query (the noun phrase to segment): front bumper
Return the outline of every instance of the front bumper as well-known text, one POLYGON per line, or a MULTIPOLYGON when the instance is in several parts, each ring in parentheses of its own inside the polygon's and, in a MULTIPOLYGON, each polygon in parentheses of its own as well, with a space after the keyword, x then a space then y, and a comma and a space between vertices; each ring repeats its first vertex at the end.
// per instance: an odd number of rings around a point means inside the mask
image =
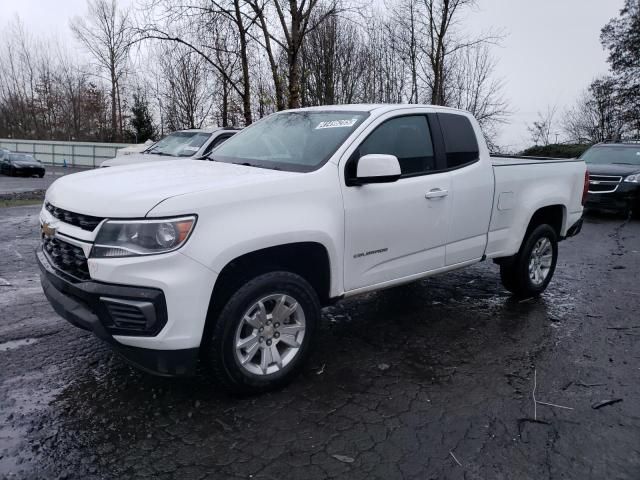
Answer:
POLYGON ((615 192, 599 193, 589 192, 585 207, 594 210, 606 210, 626 212, 630 209, 640 210, 640 185, 636 184, 622 182, 615 192))
POLYGON ((44 176, 46 170, 42 167, 14 167, 14 171, 16 175, 21 176, 32 176, 36 175, 40 176, 44 176))
POLYGON ((36 253, 41 272, 42 287, 47 298, 57 313, 75 326, 92 332, 99 338, 110 344, 125 360, 137 367, 148 372, 164 376, 187 375, 194 372, 197 363, 199 347, 174 350, 158 350, 125 345, 118 341, 114 336, 141 337, 155 337, 167 323, 167 309, 164 293, 160 289, 111 284, 95 281, 79 282, 54 269, 40 247, 36 253), (139 313, 133 314, 133 308, 137 309, 139 313), (132 324, 136 329, 131 330, 132 324))

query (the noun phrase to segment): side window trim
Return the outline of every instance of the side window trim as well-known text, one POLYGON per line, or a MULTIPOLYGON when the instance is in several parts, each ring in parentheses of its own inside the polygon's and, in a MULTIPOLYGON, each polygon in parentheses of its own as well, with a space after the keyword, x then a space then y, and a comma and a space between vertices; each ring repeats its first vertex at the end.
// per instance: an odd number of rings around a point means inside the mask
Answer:
POLYGON ((211 141, 209 143, 203 151, 203 155, 208 155, 215 148, 233 136, 233 134, 220 134, 215 138, 211 141))
POLYGON ((432 138, 436 160, 437 173, 443 172, 447 172, 446 153, 444 139, 441 128, 441 125, 437 113, 427 113, 427 118, 432 138))
POLYGON ((387 122, 400 118, 407 117, 415 117, 420 116, 426 119, 434 151, 436 169, 432 171, 419 172, 414 174, 404 174, 397 180, 399 182, 405 179, 442 173, 447 171, 441 167, 446 167, 446 155, 444 151, 444 142, 440 128, 440 125, 436 113, 420 112, 410 112, 387 118, 377 125, 364 139, 360 141, 347 161, 344 168, 345 186, 357 186, 350 182, 349 178, 348 170, 352 164, 358 160, 360 147, 380 127, 387 122))

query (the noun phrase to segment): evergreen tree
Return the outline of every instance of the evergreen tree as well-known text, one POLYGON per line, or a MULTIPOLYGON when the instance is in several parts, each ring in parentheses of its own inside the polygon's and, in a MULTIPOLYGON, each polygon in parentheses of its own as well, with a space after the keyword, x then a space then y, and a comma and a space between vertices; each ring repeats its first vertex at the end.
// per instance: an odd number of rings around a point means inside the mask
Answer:
POLYGON ((623 115, 631 135, 640 135, 640 0, 627 0, 618 17, 613 19, 602 29, 601 36, 602 43, 609 53, 608 59, 617 85, 618 100, 624 109, 623 115))
POLYGON ((136 143, 142 143, 150 139, 154 139, 156 135, 156 130, 149 108, 147 99, 139 92, 133 95, 133 105, 131 109, 132 115, 130 122, 131 130, 130 128, 129 134, 136 143))

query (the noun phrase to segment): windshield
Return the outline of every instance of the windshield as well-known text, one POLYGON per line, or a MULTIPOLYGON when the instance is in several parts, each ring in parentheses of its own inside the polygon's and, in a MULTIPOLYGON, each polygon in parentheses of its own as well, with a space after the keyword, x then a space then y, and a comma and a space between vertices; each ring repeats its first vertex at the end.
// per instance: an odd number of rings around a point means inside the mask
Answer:
POLYGON ((635 146, 633 145, 615 145, 617 146, 610 145, 608 146, 596 146, 591 148, 584 153, 581 158, 588 164, 621 164, 636 165, 640 166, 640 145, 635 146))
POLYGON ((368 112, 330 112, 296 111, 277 113, 269 116, 232 137, 215 150, 212 155, 213 159, 222 162, 244 164, 258 167, 303 172, 315 170, 327 161, 344 141, 361 123, 368 116, 368 112))
POLYGON ((23 162, 33 162, 33 163, 37 162, 31 155, 21 154, 11 154, 9 155, 9 159, 10 161, 23 162))
POLYGON ((165 155, 181 157, 190 157, 196 154, 203 144, 211 137, 211 133, 203 132, 179 131, 181 132, 175 132, 165 137, 146 150, 145 153, 161 155, 165 155))

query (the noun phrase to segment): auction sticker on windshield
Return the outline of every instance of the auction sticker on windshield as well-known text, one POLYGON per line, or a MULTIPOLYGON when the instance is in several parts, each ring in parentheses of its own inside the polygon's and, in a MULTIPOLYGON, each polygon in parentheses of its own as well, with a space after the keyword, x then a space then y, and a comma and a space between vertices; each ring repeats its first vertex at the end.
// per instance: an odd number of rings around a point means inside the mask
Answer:
POLYGON ((356 117, 351 119, 338 120, 324 121, 319 123, 316 129, 337 128, 351 127, 357 123, 358 119, 356 117))

